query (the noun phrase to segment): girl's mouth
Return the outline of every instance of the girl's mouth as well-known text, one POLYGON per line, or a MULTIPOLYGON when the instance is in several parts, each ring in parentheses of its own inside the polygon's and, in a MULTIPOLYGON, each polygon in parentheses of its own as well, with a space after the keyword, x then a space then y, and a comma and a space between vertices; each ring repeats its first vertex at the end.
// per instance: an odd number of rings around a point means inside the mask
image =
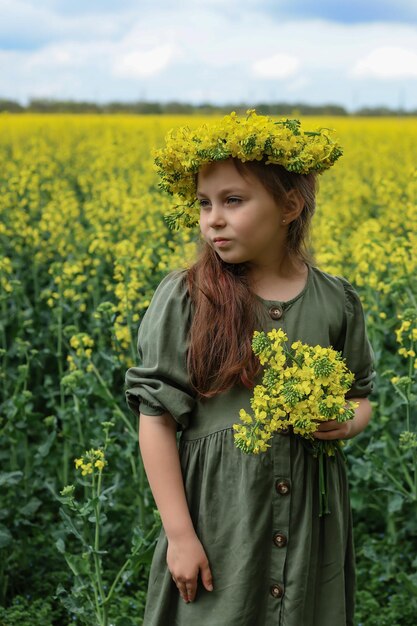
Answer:
POLYGON ((220 238, 219 237, 212 240, 215 246, 222 247, 230 243, 230 239, 220 238))

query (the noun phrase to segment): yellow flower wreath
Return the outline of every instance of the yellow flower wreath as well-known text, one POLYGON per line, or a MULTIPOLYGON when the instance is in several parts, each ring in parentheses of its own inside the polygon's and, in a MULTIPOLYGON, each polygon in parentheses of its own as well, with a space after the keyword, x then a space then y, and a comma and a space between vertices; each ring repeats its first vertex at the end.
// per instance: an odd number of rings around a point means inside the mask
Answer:
POLYGON ((240 117, 234 112, 226 116, 219 122, 211 124, 205 124, 195 129, 184 126, 170 131, 165 140, 165 147, 154 151, 155 167, 161 179, 159 187, 170 194, 178 196, 184 203, 175 205, 173 212, 166 218, 169 225, 174 228, 182 225, 191 227, 198 223, 199 211, 196 201, 196 175, 202 166, 212 162, 234 157, 242 161, 263 161, 267 164, 279 164, 289 171, 301 174, 313 172, 320 173, 331 167, 342 154, 342 148, 331 136, 333 129, 321 128, 311 131, 302 130, 300 120, 283 118, 277 121, 267 116, 258 115, 254 109, 249 109, 245 117, 240 117))

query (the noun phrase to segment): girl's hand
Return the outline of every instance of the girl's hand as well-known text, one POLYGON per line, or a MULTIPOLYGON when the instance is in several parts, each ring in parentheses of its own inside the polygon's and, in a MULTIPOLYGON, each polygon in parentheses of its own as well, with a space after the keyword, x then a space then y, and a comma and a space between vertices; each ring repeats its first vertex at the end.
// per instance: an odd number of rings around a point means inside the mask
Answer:
POLYGON ((349 420, 345 422, 341 423, 335 420, 331 420, 329 421, 320 423, 317 430, 313 434, 316 439, 324 440, 345 439, 349 438, 353 436, 352 432, 353 420, 349 420))
POLYGON ((208 560, 203 547, 197 536, 198 535, 195 535, 184 538, 172 540, 168 540, 167 559, 168 568, 177 587, 181 596, 186 603, 191 602, 195 599, 198 575, 200 571, 203 586, 209 591, 213 591, 212 577, 208 560))
POLYGON ((357 405, 353 419, 340 423, 335 420, 320 423, 317 431, 313 433, 314 437, 317 439, 323 440, 346 439, 354 437, 365 429, 371 417, 372 407, 368 398, 353 398, 350 400, 357 402, 357 405))

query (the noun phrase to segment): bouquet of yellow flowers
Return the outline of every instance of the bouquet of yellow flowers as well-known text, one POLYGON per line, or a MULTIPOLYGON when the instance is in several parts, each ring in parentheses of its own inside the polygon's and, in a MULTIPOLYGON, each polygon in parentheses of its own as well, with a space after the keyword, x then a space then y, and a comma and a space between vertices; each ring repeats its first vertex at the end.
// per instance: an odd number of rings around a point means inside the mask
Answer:
POLYGON ((257 454, 266 451, 269 446, 268 442, 275 432, 290 429, 305 440, 310 450, 319 460, 320 512, 328 512, 327 492, 325 487, 324 458, 335 454, 335 450, 342 444, 338 441, 323 441, 315 439, 313 435, 321 422, 332 420, 343 422, 353 418, 357 403, 345 400, 345 395, 351 386, 354 379, 353 373, 349 371, 340 353, 333 349, 320 346, 311 346, 298 341, 287 347, 288 338, 282 329, 274 329, 268 333, 255 331, 251 348, 265 367, 261 384, 256 386, 251 401, 252 415, 242 408, 239 415, 241 423, 233 425, 236 446, 244 452, 257 454))

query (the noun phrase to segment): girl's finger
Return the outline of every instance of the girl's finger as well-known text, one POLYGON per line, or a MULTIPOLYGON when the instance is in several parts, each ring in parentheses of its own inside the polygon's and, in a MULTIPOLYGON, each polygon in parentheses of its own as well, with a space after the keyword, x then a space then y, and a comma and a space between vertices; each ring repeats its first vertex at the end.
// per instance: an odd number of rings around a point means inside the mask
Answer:
POLYGON ((183 582, 178 581, 174 581, 182 598, 185 602, 189 602, 193 600, 193 588, 192 584, 187 584, 183 582))
POLYGON ((188 601, 192 602, 193 601, 195 597, 195 593, 196 589, 194 585, 190 584, 186 586, 186 591, 188 599, 188 601))
POLYGON ((188 602, 188 596, 187 591, 185 585, 179 584, 177 584, 178 590, 180 594, 180 595, 185 602, 188 602))
POLYGON ((208 562, 207 565, 206 565, 201 568, 201 576, 202 582, 204 586, 208 591, 212 591, 213 589, 213 584, 211 571, 208 562))
POLYGON ((328 431, 317 431, 313 434, 316 439, 329 440, 340 439, 342 436, 342 432, 339 430, 333 430, 335 429, 328 431))
POLYGON ((334 420, 332 420, 327 422, 323 422, 319 425, 318 430, 319 432, 334 430, 339 428, 340 424, 340 423, 334 420))

